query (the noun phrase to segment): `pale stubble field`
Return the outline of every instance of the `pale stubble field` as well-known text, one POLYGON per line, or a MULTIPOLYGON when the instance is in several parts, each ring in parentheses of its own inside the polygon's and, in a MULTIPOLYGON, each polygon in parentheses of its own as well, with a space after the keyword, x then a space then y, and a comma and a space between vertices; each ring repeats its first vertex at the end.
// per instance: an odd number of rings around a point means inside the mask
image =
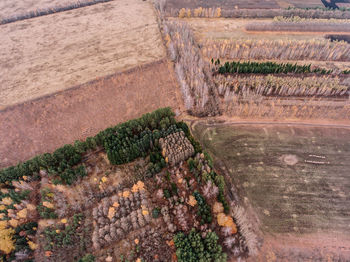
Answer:
POLYGON ((149 2, 133 0, 127 1, 116 0, 111 2, 54 14, 8 24, 0 26, 0 109, 9 106, 54 93, 79 84, 85 83, 94 79, 158 60, 165 56, 155 15, 154 10, 149 2))

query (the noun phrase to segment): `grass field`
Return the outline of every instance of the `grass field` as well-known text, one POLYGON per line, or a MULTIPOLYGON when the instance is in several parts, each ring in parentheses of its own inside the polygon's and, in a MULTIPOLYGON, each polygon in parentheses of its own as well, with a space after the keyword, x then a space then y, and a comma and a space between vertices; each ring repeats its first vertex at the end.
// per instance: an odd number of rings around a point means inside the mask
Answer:
POLYGON ((278 240, 278 235, 291 234, 299 238, 315 234, 322 234, 331 237, 340 236, 350 240, 350 206, 348 205, 350 192, 350 179, 349 175, 350 163, 350 130, 346 129, 264 125, 254 126, 242 126, 222 125, 212 126, 198 123, 194 128, 194 132, 200 139, 204 147, 225 163, 226 169, 229 173, 233 183, 237 186, 239 194, 246 204, 251 205, 256 213, 261 223, 260 227, 265 235, 276 234, 274 238, 278 240))
POLYGON ((150 3, 136 0, 126 1, 117 0, 111 2, 54 14, 0 26, 0 36, 2 40, 0 44, 0 108, 49 94, 119 71, 157 60, 165 56, 153 8, 150 3))

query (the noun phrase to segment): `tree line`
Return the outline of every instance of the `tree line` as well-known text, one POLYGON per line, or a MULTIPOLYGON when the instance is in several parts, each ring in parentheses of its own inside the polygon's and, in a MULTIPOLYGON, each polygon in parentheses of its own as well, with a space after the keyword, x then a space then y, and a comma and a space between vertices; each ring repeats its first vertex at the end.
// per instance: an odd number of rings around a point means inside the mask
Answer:
POLYGON ((311 69, 311 64, 305 65, 300 65, 288 63, 264 62, 250 62, 252 61, 242 62, 238 61, 238 62, 232 61, 234 62, 226 62, 222 66, 219 59, 216 60, 212 59, 211 61, 213 65, 218 68, 218 74, 226 74, 230 73, 232 74, 236 73, 241 74, 285 74, 289 73, 302 74, 314 73, 321 74, 331 74, 333 70, 328 70, 320 68, 311 69))

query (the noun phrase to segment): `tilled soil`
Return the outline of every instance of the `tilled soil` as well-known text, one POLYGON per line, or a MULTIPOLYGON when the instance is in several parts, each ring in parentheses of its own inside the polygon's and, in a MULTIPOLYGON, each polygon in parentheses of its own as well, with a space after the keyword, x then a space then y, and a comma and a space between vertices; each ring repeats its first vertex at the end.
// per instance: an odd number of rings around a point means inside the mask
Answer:
POLYGON ((0 112, 0 168, 12 165, 31 158, 38 154, 52 151, 77 139, 84 139, 89 136, 93 136, 103 129, 140 116, 157 108, 171 106, 175 112, 182 111, 182 99, 177 87, 177 82, 175 78, 172 65, 165 60, 161 60, 122 73, 118 73, 57 93, 8 108, 0 112))

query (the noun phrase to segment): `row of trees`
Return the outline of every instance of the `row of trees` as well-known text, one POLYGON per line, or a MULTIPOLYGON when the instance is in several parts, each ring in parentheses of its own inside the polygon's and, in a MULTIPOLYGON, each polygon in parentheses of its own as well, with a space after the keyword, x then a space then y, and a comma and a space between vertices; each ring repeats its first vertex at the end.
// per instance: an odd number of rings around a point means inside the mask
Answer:
POLYGON ((220 60, 218 59, 214 62, 213 58, 211 63, 216 65, 214 66, 218 66, 218 73, 223 74, 229 73, 234 74, 234 73, 243 74, 285 74, 290 73, 301 74, 310 73, 327 74, 331 74, 333 70, 328 70, 320 68, 311 69, 311 64, 305 65, 300 65, 288 63, 264 62, 239 62, 241 61, 235 62, 236 61, 231 62, 227 62, 226 61, 224 65, 220 65, 220 60))
POLYGON ((342 97, 347 95, 349 87, 341 83, 338 77, 331 77, 327 76, 321 77, 306 77, 302 78, 296 77, 281 77, 272 75, 264 76, 250 75, 252 76, 238 76, 240 77, 229 75, 230 76, 217 75, 215 78, 216 86, 221 97, 226 101, 231 101, 236 97, 247 99, 259 96, 298 97, 308 96, 311 97, 342 97))
POLYGON ((198 204, 198 210, 197 214, 200 218, 201 220, 201 224, 209 224, 212 222, 212 218, 211 209, 209 205, 206 202, 205 198, 197 191, 196 190, 193 194, 198 204))
POLYGON ((116 136, 121 142, 128 137, 138 136, 141 132, 147 129, 151 130, 160 129, 158 130, 164 129, 175 123, 174 114, 170 108, 162 108, 150 113, 144 114, 141 118, 128 121, 100 132, 94 137, 89 137, 84 141, 77 141, 72 145, 66 145, 52 153, 46 153, 42 155, 39 155, 23 163, 1 170, 0 171, 0 183, 10 182, 14 180, 18 180, 25 176, 31 176, 36 173, 39 173, 40 169, 48 170, 50 174, 57 176, 56 182, 71 184, 78 178, 85 175, 85 169, 80 166, 76 166, 82 161, 82 154, 89 150, 93 150, 100 147, 108 146, 108 142, 111 136, 116 136))
POLYGON ((199 116, 216 115, 220 113, 219 101, 218 101, 210 72, 209 64, 204 60, 202 58, 200 51, 190 28, 187 24, 174 21, 162 21, 163 31, 166 42, 171 59, 175 62, 175 70, 182 92, 186 109, 193 114, 199 116))
POLYGON ((296 40, 292 39, 280 40, 271 40, 263 39, 259 40, 253 39, 241 39, 219 40, 211 40, 209 39, 203 42, 202 52, 204 56, 209 57, 231 60, 235 59, 254 60, 294 60, 292 61, 301 60, 332 61, 350 61, 350 45, 345 42, 334 42, 325 39, 317 40, 296 40))
POLYGON ((298 16, 304 18, 341 19, 350 19, 350 15, 349 8, 341 8, 336 10, 332 9, 324 8, 310 8, 306 9, 300 8, 276 9, 229 9, 221 8, 219 13, 216 8, 204 8, 200 7, 195 9, 188 9, 184 10, 171 8, 166 8, 166 15, 174 17, 189 17, 188 14, 194 17, 217 18, 220 13, 220 17, 229 18, 273 18, 277 16, 291 17, 298 16))
POLYGON ((175 235, 174 239, 174 243, 176 248, 176 255, 179 262, 195 262, 199 261, 216 262, 223 262, 227 261, 227 254, 223 253, 222 248, 218 243, 218 237, 215 232, 210 232, 206 234, 206 237, 201 237, 200 233, 193 229, 186 235, 182 232, 175 235))
MULTIPOLYGON (((263 22, 257 22, 251 23, 245 26, 246 31, 285 31, 306 32, 350 32, 350 22, 342 22, 336 23, 329 21, 322 21, 322 22, 310 20, 305 20, 300 22, 292 21, 285 21, 263 22)), ((344 21, 342 20, 333 20, 336 21, 344 21)))

